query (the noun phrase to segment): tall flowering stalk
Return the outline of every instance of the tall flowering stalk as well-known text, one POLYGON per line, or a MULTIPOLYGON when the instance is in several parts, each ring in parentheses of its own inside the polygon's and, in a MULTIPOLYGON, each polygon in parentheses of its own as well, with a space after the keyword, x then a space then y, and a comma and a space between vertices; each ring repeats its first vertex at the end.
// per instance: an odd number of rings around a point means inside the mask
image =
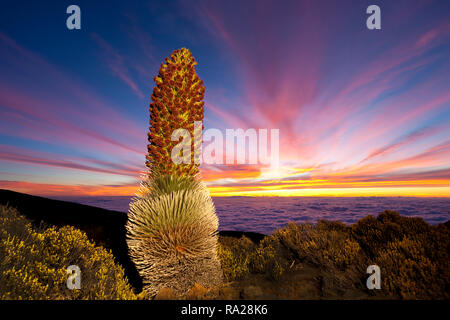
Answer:
POLYGON ((183 154, 183 157, 190 157, 190 160, 177 165, 171 160, 171 151, 180 142, 171 140, 172 133, 177 129, 182 128, 188 130, 191 136, 189 150, 195 150, 201 142, 194 134, 194 121, 203 121, 205 86, 196 73, 195 67, 197 63, 188 49, 183 48, 173 52, 161 65, 159 73, 154 79, 156 85, 151 96, 152 102, 150 106, 150 126, 148 136, 148 152, 146 165, 150 170, 157 171, 163 174, 174 174, 186 176, 195 176, 198 172, 198 163, 195 163, 193 151, 190 155, 183 154))
POLYGON ((194 122, 203 120, 204 105, 203 101, 205 88, 195 71, 196 62, 189 50, 183 48, 175 51, 163 63, 155 80, 156 86, 153 91, 150 107, 150 125, 148 152, 146 164, 149 170, 141 185, 140 194, 130 202, 127 226, 127 242, 130 255, 143 279, 145 290, 152 296, 157 294, 160 289, 169 288, 179 295, 183 295, 197 283, 205 287, 217 286, 223 281, 223 275, 217 253, 218 239, 218 220, 213 202, 206 187, 201 180, 197 178, 198 166, 196 150, 201 142, 201 130, 194 122), (175 163, 172 159, 174 147, 189 143, 188 153, 178 157, 182 159, 182 163, 175 163), (179 128, 189 131, 191 139, 179 141, 172 141, 172 133, 179 128))

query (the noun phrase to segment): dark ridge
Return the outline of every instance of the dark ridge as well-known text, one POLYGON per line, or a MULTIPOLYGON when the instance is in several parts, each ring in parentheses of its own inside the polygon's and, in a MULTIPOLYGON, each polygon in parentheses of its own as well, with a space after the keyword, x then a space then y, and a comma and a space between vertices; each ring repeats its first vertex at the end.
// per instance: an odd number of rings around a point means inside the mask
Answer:
POLYGON ((126 242, 126 233, 125 226, 127 219, 127 214, 122 212, 115 211, 69 202, 49 199, 41 197, 0 189, 0 205, 9 205, 15 208, 23 215, 31 221, 37 227, 51 225, 60 227, 69 225, 79 229, 85 232, 89 238, 97 244, 111 250, 117 262, 123 266, 130 284, 140 292, 142 289, 142 281, 134 265, 128 255, 128 248, 126 242))
POLYGON ((219 235, 222 236, 232 237, 236 238, 240 238, 243 236, 245 236, 251 240, 256 243, 259 243, 265 236, 264 234, 253 232, 233 231, 219 231, 219 235))

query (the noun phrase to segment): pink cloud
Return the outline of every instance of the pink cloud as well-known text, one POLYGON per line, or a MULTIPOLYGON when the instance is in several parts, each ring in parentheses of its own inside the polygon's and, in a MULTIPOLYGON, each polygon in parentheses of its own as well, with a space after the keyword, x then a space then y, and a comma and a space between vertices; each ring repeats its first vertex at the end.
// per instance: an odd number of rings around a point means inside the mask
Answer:
MULTIPOLYGON (((69 143, 78 142, 78 145, 85 144, 90 145, 94 148, 99 148, 98 142, 106 143, 141 155, 141 151, 126 144, 120 142, 98 132, 81 126, 66 119, 59 115, 61 109, 52 104, 52 102, 43 102, 36 100, 18 92, 4 84, 0 83, 0 103, 20 114, 21 123, 25 124, 23 121, 27 115, 26 123, 30 126, 25 126, 20 130, 19 134, 23 135, 27 133, 28 138, 34 139, 41 131, 52 132, 51 139, 69 143), (30 129, 34 126, 34 131, 30 129)), ((71 109, 63 109, 66 113, 71 109)))
POLYGON ((86 158, 62 156, 60 155, 50 153, 33 151, 32 153, 28 150, 20 148, 0 145, 0 160, 5 161, 26 163, 34 165, 39 165, 79 170, 100 173, 119 175, 123 175, 135 178, 139 177, 140 172, 143 168, 132 167, 121 164, 86 158), (91 165, 86 165, 81 163, 91 163, 91 165))

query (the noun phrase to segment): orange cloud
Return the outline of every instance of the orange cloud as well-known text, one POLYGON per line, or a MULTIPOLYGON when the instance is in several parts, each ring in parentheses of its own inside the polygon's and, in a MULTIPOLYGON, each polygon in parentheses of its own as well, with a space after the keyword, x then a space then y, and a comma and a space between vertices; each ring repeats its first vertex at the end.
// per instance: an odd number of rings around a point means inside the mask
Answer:
POLYGON ((6 189, 29 194, 43 196, 127 196, 134 195, 138 189, 138 184, 134 185, 113 185, 109 186, 101 185, 96 186, 94 185, 66 185, 54 184, 36 183, 21 181, 0 181, 0 189, 6 189))

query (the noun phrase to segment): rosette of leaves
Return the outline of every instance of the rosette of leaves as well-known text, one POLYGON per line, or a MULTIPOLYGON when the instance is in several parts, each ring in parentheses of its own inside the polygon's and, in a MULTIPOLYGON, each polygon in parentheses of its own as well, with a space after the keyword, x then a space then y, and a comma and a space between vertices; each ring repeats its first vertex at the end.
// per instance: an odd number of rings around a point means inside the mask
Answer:
POLYGON ((165 175, 159 175, 148 180, 143 186, 145 194, 135 198, 130 205, 127 227, 127 241, 130 254, 143 280, 144 287, 151 296, 156 295, 161 288, 169 288, 179 295, 183 295, 197 283, 205 287, 211 287, 220 284, 222 280, 222 273, 217 253, 218 237, 217 233, 218 221, 213 202, 205 185, 194 177, 185 177, 165 175))

